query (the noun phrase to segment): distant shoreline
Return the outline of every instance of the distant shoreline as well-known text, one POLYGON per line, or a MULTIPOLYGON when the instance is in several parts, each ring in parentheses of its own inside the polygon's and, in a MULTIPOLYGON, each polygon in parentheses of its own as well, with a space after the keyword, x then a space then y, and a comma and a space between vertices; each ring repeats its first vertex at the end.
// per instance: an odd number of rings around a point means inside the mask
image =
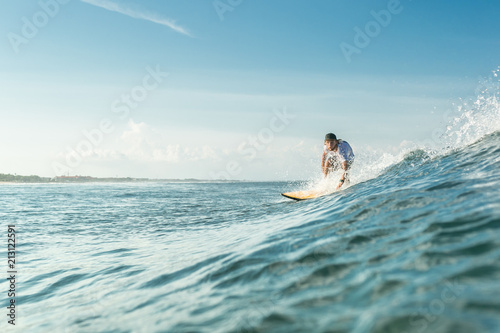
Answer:
POLYGON ((247 182, 243 180, 219 180, 197 179, 192 178, 180 179, 155 179, 143 178, 121 177, 112 177, 102 178, 86 176, 59 176, 51 178, 49 177, 42 177, 34 175, 28 176, 24 176, 8 174, 0 174, 0 184, 49 184, 72 183, 135 183, 140 182, 144 183, 151 182, 168 182, 173 183, 200 182, 212 182, 216 183, 221 182, 247 182))

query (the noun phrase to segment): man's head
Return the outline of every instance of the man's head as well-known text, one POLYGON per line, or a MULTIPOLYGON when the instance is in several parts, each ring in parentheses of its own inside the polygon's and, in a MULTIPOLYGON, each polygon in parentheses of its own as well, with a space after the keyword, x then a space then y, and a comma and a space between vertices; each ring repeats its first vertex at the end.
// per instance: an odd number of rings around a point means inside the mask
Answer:
POLYGON ((332 133, 329 133, 325 135, 325 141, 330 140, 337 140, 337 139, 336 135, 332 133))
POLYGON ((329 133, 325 135, 325 144, 328 150, 334 150, 338 143, 336 135, 332 133, 329 133))

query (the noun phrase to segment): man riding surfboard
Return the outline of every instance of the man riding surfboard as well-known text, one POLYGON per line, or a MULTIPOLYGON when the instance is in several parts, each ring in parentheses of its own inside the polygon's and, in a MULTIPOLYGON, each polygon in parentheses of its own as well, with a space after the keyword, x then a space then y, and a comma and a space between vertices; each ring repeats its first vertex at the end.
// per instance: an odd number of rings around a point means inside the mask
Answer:
POLYGON ((351 147, 346 141, 337 138, 335 134, 331 133, 325 134, 325 141, 321 165, 321 170, 326 178, 330 172, 341 169, 344 171, 336 188, 339 189, 344 183, 349 181, 348 176, 348 171, 352 165, 355 156, 351 147))

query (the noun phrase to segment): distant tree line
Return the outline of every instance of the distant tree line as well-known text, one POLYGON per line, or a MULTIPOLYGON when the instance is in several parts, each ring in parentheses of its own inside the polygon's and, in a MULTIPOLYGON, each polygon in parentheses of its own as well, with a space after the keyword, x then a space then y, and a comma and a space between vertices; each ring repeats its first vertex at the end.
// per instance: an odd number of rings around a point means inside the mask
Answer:
POLYGON ((186 179, 155 179, 141 178, 121 177, 123 178, 116 177, 98 178, 87 176, 58 176, 53 178, 47 177, 41 177, 36 175, 24 176, 0 173, 0 182, 23 183, 73 183, 96 182, 235 182, 230 180, 203 180, 190 178, 186 179))
POLYGON ((41 183, 50 182, 51 178, 37 176, 37 175, 26 176, 22 176, 9 174, 4 174, 0 173, 0 182, 9 182, 30 183, 41 183))

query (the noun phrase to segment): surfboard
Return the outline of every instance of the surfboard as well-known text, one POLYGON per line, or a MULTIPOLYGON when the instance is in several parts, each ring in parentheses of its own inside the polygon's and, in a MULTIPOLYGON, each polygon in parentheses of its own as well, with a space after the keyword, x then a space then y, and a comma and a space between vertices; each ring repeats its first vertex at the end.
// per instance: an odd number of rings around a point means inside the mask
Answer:
POLYGON ((281 193, 282 196, 295 200, 299 201, 301 200, 305 200, 317 198, 332 193, 331 191, 319 190, 309 190, 307 191, 301 191, 291 192, 281 193))

